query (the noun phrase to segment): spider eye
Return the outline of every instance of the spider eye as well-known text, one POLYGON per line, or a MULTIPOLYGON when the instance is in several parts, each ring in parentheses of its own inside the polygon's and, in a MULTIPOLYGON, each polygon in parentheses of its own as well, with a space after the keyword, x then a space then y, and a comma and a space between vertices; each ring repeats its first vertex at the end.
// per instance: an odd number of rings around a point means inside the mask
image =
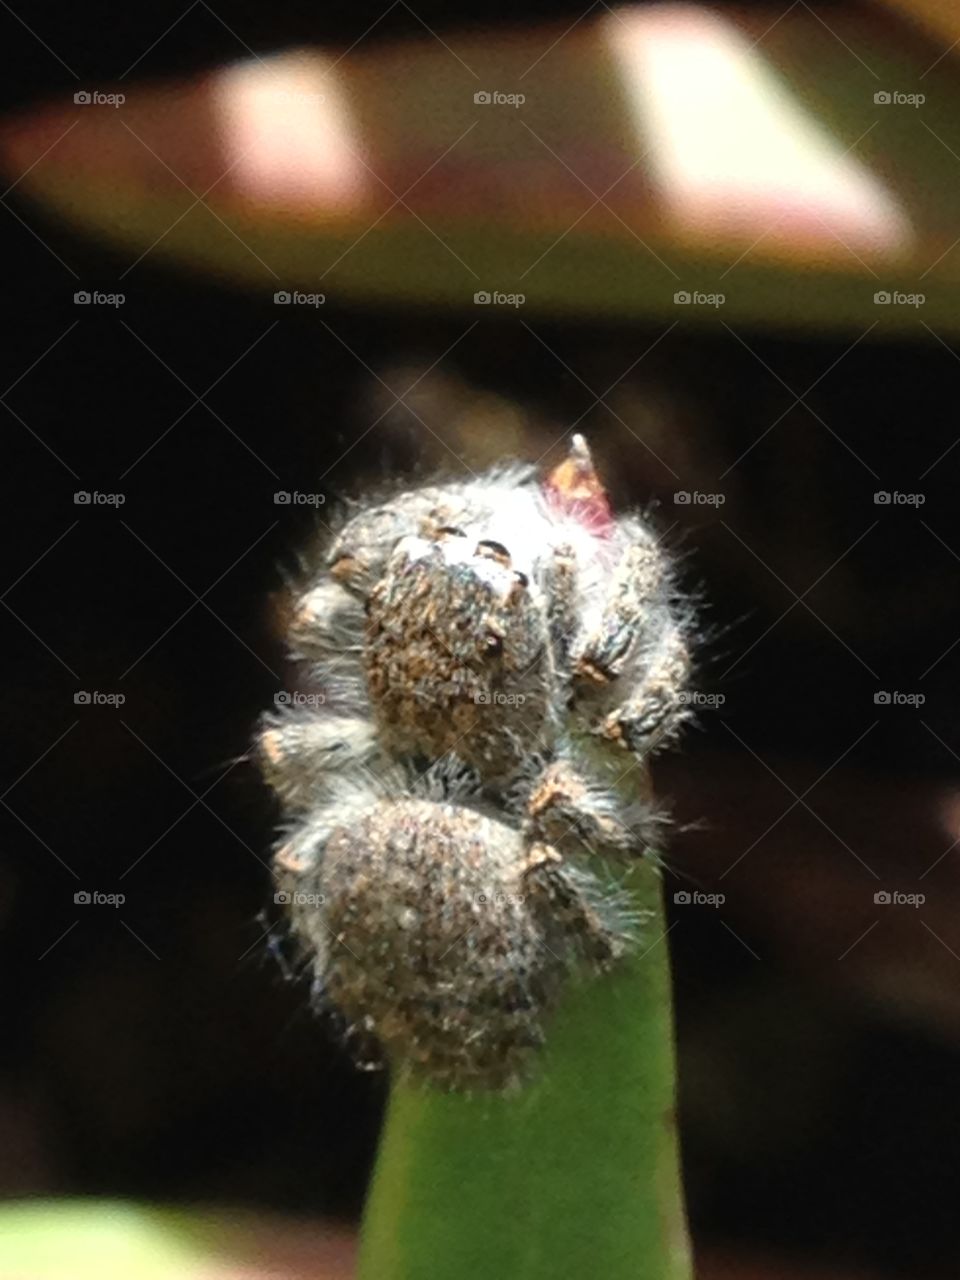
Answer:
POLYGON ((503 637, 492 631, 486 631, 484 638, 484 648, 485 656, 490 657, 498 657, 502 655, 503 649, 503 637))
POLYGON ((511 565, 511 557, 509 552, 503 544, 493 540, 482 540, 477 545, 475 555, 493 559, 502 565, 507 566, 511 565))

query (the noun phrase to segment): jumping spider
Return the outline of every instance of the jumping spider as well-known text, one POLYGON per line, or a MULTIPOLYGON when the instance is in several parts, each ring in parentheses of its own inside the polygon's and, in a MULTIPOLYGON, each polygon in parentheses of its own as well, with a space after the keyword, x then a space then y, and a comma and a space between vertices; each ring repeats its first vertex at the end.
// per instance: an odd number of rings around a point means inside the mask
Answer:
POLYGON ((685 717, 691 619, 652 530, 637 516, 613 518, 583 439, 575 436, 567 459, 541 482, 530 467, 506 466, 471 480, 404 491, 347 517, 295 604, 289 641, 326 701, 320 711, 285 710, 267 717, 258 743, 260 766, 290 815, 291 826, 275 857, 276 882, 322 1000, 339 1010, 358 1039, 380 1043, 391 1060, 445 1088, 499 1088, 523 1078, 532 1051, 543 1042, 545 1020, 573 968, 603 971, 630 947, 637 923, 626 897, 599 868, 643 855, 656 819, 649 792, 620 783, 625 774, 644 777, 647 757, 674 734, 685 717))

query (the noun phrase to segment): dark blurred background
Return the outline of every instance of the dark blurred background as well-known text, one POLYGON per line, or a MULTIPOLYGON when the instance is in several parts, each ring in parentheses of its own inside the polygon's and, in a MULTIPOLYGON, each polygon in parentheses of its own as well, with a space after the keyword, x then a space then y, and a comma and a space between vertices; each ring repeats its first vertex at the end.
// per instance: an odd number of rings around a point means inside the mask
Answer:
MULTIPOLYGON (((131 258, 78 239, 13 193, 1 214, 7 330, 2 349, 4 528, 0 968, 6 1031, 0 1064, 0 1187, 7 1196, 83 1193, 234 1204, 355 1220, 376 1146, 385 1080, 356 1072, 271 949, 262 910, 271 897, 268 863, 277 812, 245 757, 254 723, 286 681, 279 622, 285 574, 342 500, 399 475, 456 474, 511 452, 556 462, 564 433, 580 416, 617 503, 649 506, 704 604, 700 689, 711 697, 679 756, 658 762, 657 780, 677 823, 668 854, 680 1044, 683 1135, 692 1226, 699 1248, 763 1251, 917 1277, 957 1275, 960 1052, 960 737, 956 392, 960 355, 934 338, 911 345, 857 333, 822 341, 737 329, 560 326, 538 316, 460 316, 327 306, 307 315, 146 258, 119 284, 131 258), (126 294, 121 309, 74 307, 78 287, 126 294), (276 490, 324 493, 320 510, 273 503, 276 490), (125 894, 122 907, 74 903, 78 891, 125 894), (123 494, 123 506, 74 503, 75 491, 123 494), (877 490, 923 495, 923 505, 874 503, 877 490), (78 691, 124 696, 123 706, 75 703, 78 691), (723 496, 722 505, 675 502, 677 491, 723 496), (417 416, 390 402, 429 369, 411 398, 417 416), (672 900, 696 892, 724 895, 719 907, 672 900), (879 893, 924 895, 921 905, 875 902, 879 893)), ((51 10, 23 16, 57 55, 103 84, 147 51, 137 75, 164 77, 296 42, 355 40, 383 11, 369 5, 205 5, 51 10)), ((10 109, 76 86, 54 55, 10 13, 3 13, 3 104, 10 109)), ((435 27, 580 14, 575 5, 428 3, 417 11, 435 27)), ((420 27, 401 3, 369 38, 388 39, 420 27)))

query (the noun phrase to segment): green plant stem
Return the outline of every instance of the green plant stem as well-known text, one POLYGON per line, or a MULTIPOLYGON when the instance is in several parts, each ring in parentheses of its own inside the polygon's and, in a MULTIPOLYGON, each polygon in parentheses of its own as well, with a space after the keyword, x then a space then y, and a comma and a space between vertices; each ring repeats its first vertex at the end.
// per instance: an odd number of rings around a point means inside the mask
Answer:
POLYGON ((633 872, 629 885, 647 919, 639 952, 603 978, 576 982, 553 1020, 535 1080, 513 1094, 499 1095, 440 1093, 402 1076, 393 1083, 384 1135, 366 1214, 359 1272, 360 1280, 553 1280, 568 1276, 595 1276, 600 1280, 689 1280, 692 1274, 683 1207, 674 1112, 675 1068, 668 955, 660 878, 647 860, 633 872))

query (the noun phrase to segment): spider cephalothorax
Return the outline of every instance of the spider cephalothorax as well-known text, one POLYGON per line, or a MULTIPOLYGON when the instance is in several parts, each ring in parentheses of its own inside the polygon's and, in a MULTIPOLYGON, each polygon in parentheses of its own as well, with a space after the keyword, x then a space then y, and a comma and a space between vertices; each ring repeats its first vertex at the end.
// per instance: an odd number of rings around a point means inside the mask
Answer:
POLYGON ((319 989, 357 1031, 381 1041, 391 1060, 449 1088, 500 1087, 521 1078, 566 978, 577 965, 602 971, 630 946, 637 923, 603 865, 644 854, 655 818, 644 783, 646 759, 683 721, 690 625, 657 540, 643 520, 612 516, 583 441, 576 436, 567 459, 540 483, 529 468, 504 468, 466 482, 415 489, 360 510, 345 522, 296 604, 291 634, 293 652, 310 665, 309 679, 329 697, 318 709, 270 716, 259 741, 263 770, 291 813, 292 826, 275 859, 280 892, 319 989))
POLYGON ((364 662, 370 699, 384 743, 399 753, 416 753, 431 761, 453 751, 488 777, 517 768, 545 731, 549 705, 549 640, 543 599, 525 572, 513 568, 511 554, 501 542, 444 527, 433 540, 413 535, 399 540, 383 575, 368 596, 364 662), (510 734, 504 732, 505 708, 515 708, 510 734))

